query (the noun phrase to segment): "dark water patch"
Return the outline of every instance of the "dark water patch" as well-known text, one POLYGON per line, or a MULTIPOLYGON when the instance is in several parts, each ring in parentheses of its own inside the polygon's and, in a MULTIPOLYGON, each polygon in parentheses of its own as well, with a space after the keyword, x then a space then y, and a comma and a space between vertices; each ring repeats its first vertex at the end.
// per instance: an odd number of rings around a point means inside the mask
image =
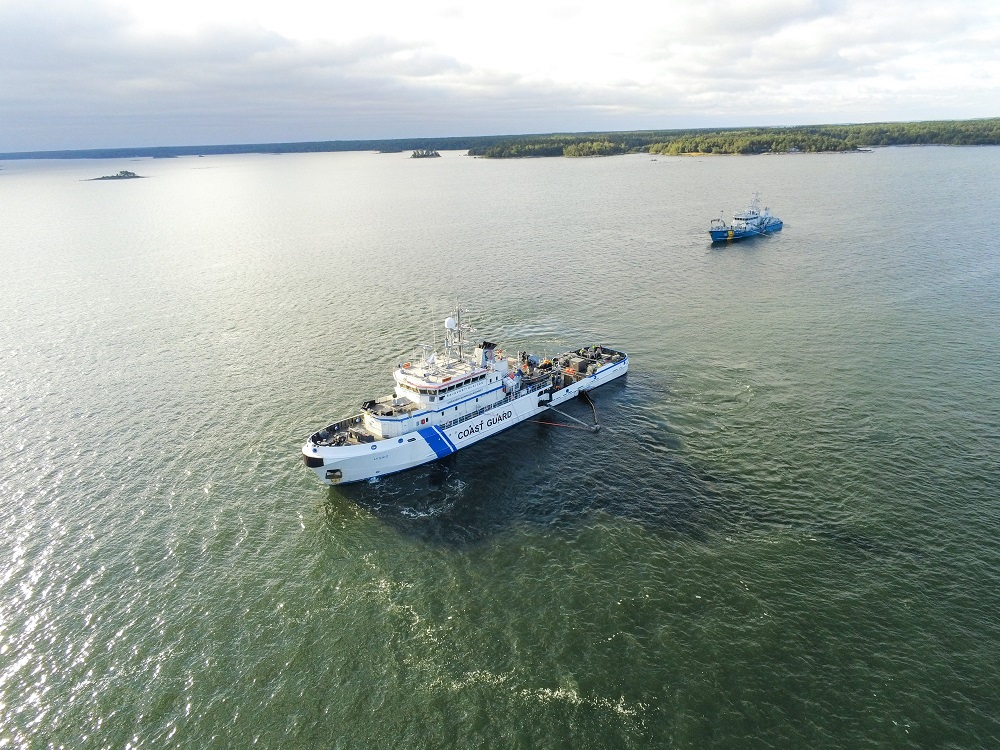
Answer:
MULTIPOLYGON (((376 481, 331 489, 377 516, 400 533, 448 545, 478 544, 521 524, 556 530, 585 523, 590 515, 599 512, 665 530, 698 535, 706 525, 709 511, 721 504, 717 478, 695 472, 681 457, 665 448, 644 428, 640 440, 626 418, 619 415, 627 385, 615 382, 592 394, 603 428, 597 433, 579 429, 577 423, 550 413, 542 414, 542 420, 559 419, 571 427, 529 421, 435 463, 376 481)), ((592 407, 579 399, 560 409, 582 421, 593 420, 592 407)))
MULTIPOLYGON (((772 489, 755 485, 753 478, 697 468, 682 449, 682 441, 672 433, 668 419, 651 416, 641 403, 659 389, 646 374, 627 382, 612 383, 591 395, 603 429, 594 435, 557 415, 543 414, 542 419, 562 419, 571 428, 528 422, 431 464, 371 482, 330 489, 331 496, 354 503, 403 536, 455 548, 486 543, 516 528, 527 526, 559 533, 576 531, 600 515, 637 524, 658 534, 674 535, 708 544, 722 536, 773 531, 831 545, 850 552, 882 557, 916 553, 916 548, 889 543, 838 519, 826 519, 817 511, 804 518, 771 503, 772 489)), ((592 407, 581 399, 563 407, 567 414, 582 420, 592 419, 592 407)))

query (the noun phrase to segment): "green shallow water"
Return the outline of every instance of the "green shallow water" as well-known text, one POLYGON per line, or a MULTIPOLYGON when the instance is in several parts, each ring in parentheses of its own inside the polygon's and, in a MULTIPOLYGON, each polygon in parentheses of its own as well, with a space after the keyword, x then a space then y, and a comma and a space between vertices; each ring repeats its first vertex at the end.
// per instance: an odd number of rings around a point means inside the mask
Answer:
MULTIPOLYGON (((130 162, 22 162, 2 165, 0 243, 0 495, 0 742, 15 747, 908 747, 993 747, 1000 739, 996 646, 1000 639, 1000 463, 1000 258, 997 251, 1000 148, 911 148, 854 155, 486 161, 449 154, 431 161, 370 154, 237 156, 130 162), (433 465, 374 483, 327 490, 300 464, 299 447, 310 432, 387 389, 391 367, 417 343, 431 340, 456 302, 468 307, 479 331, 506 348, 548 352, 595 342, 623 348, 632 356, 628 378, 595 392, 600 434, 527 423, 433 465), (755 188, 786 224, 782 233, 741 244, 709 245, 708 219, 742 206, 755 188), (83 182, 124 168, 149 176, 135 181, 83 182)), ((579 402, 566 410, 586 420, 590 408, 579 402)))

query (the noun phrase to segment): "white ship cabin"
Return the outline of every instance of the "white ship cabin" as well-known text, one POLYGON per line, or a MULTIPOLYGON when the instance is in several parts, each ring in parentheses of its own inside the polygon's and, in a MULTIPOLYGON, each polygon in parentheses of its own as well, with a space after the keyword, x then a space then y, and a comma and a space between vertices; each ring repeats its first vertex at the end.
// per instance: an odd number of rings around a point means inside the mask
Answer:
POLYGON ((510 366, 500 350, 492 342, 484 341, 474 351, 472 358, 454 357, 439 361, 435 353, 419 361, 401 363, 394 372, 395 387, 393 396, 366 402, 363 406, 365 428, 375 439, 395 437, 433 425, 444 425, 493 405, 505 398, 503 378, 508 374, 510 366))
POLYGON ((743 211, 734 215, 734 224, 746 228, 755 224, 762 218, 766 218, 770 217, 769 209, 765 208, 762 215, 759 207, 760 197, 759 193, 755 192, 752 196, 751 201, 743 211))

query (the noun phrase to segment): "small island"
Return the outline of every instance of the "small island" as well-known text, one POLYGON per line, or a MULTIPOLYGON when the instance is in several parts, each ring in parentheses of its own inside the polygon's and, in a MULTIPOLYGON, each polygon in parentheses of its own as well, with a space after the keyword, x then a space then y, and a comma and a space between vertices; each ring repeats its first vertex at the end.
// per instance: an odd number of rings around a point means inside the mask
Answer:
POLYGON ((115 175, 103 176, 96 178, 92 178, 92 181, 107 180, 138 179, 145 177, 124 169, 115 175))
POLYGON ((428 149, 418 149, 413 151, 410 158, 431 158, 440 157, 439 151, 428 149))

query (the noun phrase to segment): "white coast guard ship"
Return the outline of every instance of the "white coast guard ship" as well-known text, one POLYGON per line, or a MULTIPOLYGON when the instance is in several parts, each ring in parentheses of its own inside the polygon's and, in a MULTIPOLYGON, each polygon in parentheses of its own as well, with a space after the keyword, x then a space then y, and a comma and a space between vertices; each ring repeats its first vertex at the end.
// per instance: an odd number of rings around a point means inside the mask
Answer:
POLYGON ((401 471, 444 457, 625 374, 629 366, 627 354, 602 346, 591 346, 543 360, 523 352, 508 358, 497 345, 486 340, 471 348, 464 336, 471 330, 462 323, 460 310, 445 320, 445 351, 442 357, 425 347, 418 361, 401 363, 394 372, 395 385, 393 394, 363 402, 361 413, 330 425, 312 435, 303 446, 304 462, 327 485, 357 482, 401 471))

